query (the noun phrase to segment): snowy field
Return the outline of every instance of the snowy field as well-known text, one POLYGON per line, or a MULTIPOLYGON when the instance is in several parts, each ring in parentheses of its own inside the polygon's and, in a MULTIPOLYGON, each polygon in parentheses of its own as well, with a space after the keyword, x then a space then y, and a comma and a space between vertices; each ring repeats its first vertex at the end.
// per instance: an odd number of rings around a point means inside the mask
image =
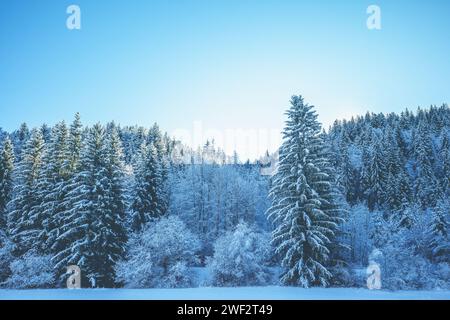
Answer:
POLYGON ((385 300, 450 300, 450 291, 446 290, 422 291, 386 291, 382 290, 372 291, 367 289, 345 288, 316 288, 308 289, 289 287, 273 287, 214 288, 210 287, 187 289, 88 289, 70 290, 66 289, 32 290, 0 290, 0 300, 98 300, 385 300))

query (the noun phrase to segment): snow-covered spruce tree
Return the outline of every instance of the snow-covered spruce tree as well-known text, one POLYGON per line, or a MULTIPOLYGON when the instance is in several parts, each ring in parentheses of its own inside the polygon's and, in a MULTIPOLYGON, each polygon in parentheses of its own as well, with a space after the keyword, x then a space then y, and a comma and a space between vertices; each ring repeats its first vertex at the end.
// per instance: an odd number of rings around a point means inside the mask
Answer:
POLYGON ((436 262, 443 262, 450 263, 450 253, 449 230, 449 222, 450 202, 447 198, 447 200, 440 200, 437 205, 432 211, 432 218, 429 224, 427 232, 428 242, 428 247, 431 253, 431 259, 436 262))
MULTIPOLYGON (((66 145, 66 158, 63 166, 60 166, 61 171, 61 175, 58 175, 60 183, 58 183, 57 190, 59 198, 56 209, 53 213, 52 218, 53 223, 50 228, 48 243, 51 244, 50 251, 53 255, 56 255, 70 246, 70 239, 67 238, 65 233, 68 231, 65 221, 67 221, 67 215, 70 215, 70 209, 75 206, 75 200, 69 196, 77 186, 74 178, 80 171, 80 160, 82 149, 82 126, 79 114, 77 113, 68 133, 66 145)), ((64 274, 67 266, 60 266, 56 271, 59 276, 64 274)), ((58 264, 58 259, 56 259, 54 264, 58 264)), ((64 150, 61 146, 57 149, 64 150)), ((63 280, 58 277, 59 281, 63 280)))
POLYGON ((73 179, 73 188, 67 196, 73 199, 74 206, 65 214, 62 228, 63 232, 57 240, 68 245, 53 257, 57 268, 64 268, 70 265, 78 265, 82 271, 82 285, 93 287, 114 287, 114 268, 117 261, 122 258, 124 251, 125 233, 123 225, 123 212, 118 211, 123 205, 119 204, 122 200, 120 182, 120 174, 118 166, 120 162, 120 150, 117 144, 117 137, 106 137, 103 127, 97 123, 89 132, 82 154, 80 165, 82 169, 73 179))
POLYGON ((73 173, 78 171, 80 163, 80 159, 82 147, 82 125, 79 113, 76 113, 74 121, 71 125, 70 130, 68 141, 68 155, 69 159, 68 162, 69 174, 73 174, 73 173))
POLYGON ((55 239, 52 232, 58 225, 58 217, 64 209, 63 205, 64 195, 64 185, 68 178, 68 153, 67 148, 68 130, 64 122, 55 125, 50 136, 43 159, 42 169, 36 184, 38 204, 34 211, 35 218, 42 221, 42 227, 35 241, 35 246, 41 253, 49 254, 55 239))
POLYGON ((372 136, 374 140, 373 144, 370 148, 368 152, 369 156, 367 166, 365 183, 365 189, 367 197, 367 204, 370 210, 374 210, 381 206, 384 202, 385 189, 386 181, 386 166, 385 161, 386 159, 381 140, 377 135, 378 134, 373 134, 372 136))
POLYGON ((19 129, 13 133, 12 140, 14 147, 14 152, 16 159, 17 162, 20 162, 22 159, 23 148, 24 148, 26 143, 30 137, 30 131, 26 123, 22 123, 19 129))
POLYGON ((284 140, 280 150, 279 168, 273 178, 273 185, 269 195, 272 201, 272 205, 268 211, 269 218, 273 221, 275 228, 272 237, 272 242, 282 259, 282 265, 285 269, 281 278, 281 282, 288 285, 299 285, 305 287, 320 285, 324 286, 328 284, 332 275, 326 267, 330 262, 330 248, 335 247, 334 241, 340 220, 339 215, 341 210, 334 205, 332 179, 329 174, 331 170, 326 154, 325 146, 321 137, 321 126, 317 120, 317 116, 312 106, 305 104, 301 96, 293 96, 291 100, 291 107, 286 113, 288 118, 283 134, 284 140))
POLYGON ((7 205, 11 198, 13 186, 13 180, 14 158, 13 146, 11 141, 8 137, 4 140, 2 149, 0 151, 0 230, 6 231, 6 211, 7 205))
POLYGON ((30 249, 34 247, 36 239, 42 228, 42 223, 34 213, 38 205, 38 191, 36 187, 38 178, 42 169, 42 159, 44 151, 44 142, 41 131, 34 129, 30 138, 27 142, 22 153, 21 160, 14 171, 14 183, 12 200, 8 205, 8 213, 7 230, 12 240, 17 246, 18 254, 22 254, 30 249))
POLYGON ((437 182, 433 169, 433 155, 432 138, 426 123, 423 121, 419 120, 418 128, 414 140, 414 151, 416 159, 416 171, 417 176, 414 187, 415 187, 415 192, 416 200, 423 208, 436 206, 436 200, 439 195, 438 193, 437 182))
POLYGON ((168 177, 169 171, 169 161, 168 157, 169 153, 169 146, 170 140, 167 135, 163 136, 159 127, 156 122, 149 131, 147 138, 147 145, 152 145, 155 147, 159 164, 161 181, 160 192, 159 206, 161 213, 165 213, 168 208, 169 188, 167 184, 168 177))
POLYGON ((45 144, 46 143, 50 142, 51 137, 51 133, 52 129, 46 124, 44 123, 40 128, 39 130, 41 131, 45 144))
MULTIPOLYGON (((116 262, 124 257, 127 240, 127 235, 125 227, 125 223, 126 217, 125 212, 124 170, 123 153, 122 146, 117 127, 113 127, 110 131, 106 138, 106 144, 104 153, 105 157, 106 176, 108 181, 108 194, 109 200, 106 204, 105 217, 104 225, 107 227, 109 232, 105 236, 107 253, 105 258, 110 257, 110 262, 116 262)), ((115 265, 109 264, 104 268, 113 274, 115 265)))
POLYGON ((135 175, 136 183, 134 193, 134 198, 131 207, 131 226, 134 231, 140 231, 145 224, 153 219, 161 217, 163 214, 161 203, 163 194, 162 189, 162 177, 161 166, 158 157, 157 151, 153 144, 147 146, 144 142, 141 146, 140 154, 135 175))
POLYGON ((398 210, 409 203, 411 195, 408 176, 404 168, 404 162, 401 156, 399 147, 397 143, 394 131, 389 129, 385 136, 384 149, 386 152, 386 184, 383 197, 384 198, 386 207, 392 210, 398 210))

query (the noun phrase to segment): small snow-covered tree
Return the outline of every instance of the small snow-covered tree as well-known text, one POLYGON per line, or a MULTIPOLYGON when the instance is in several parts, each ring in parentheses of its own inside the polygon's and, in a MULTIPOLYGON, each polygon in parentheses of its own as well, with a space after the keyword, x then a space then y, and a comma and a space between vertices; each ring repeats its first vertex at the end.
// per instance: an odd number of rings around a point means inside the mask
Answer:
POLYGON ((187 265, 186 261, 178 261, 174 265, 170 267, 168 273, 162 278, 160 282, 163 287, 170 288, 186 288, 194 286, 194 276, 192 272, 187 265))
POLYGON ((116 269, 117 277, 117 281, 123 283, 126 287, 135 288, 165 287, 172 286, 186 286, 189 282, 183 274, 180 274, 181 270, 185 270, 184 265, 196 262, 196 253, 200 247, 198 238, 190 232, 179 218, 174 216, 163 217, 158 221, 149 222, 140 233, 137 234, 129 240, 127 258, 123 261, 119 263, 116 269))
POLYGON ((277 172, 273 178, 273 185, 269 195, 272 201, 272 205, 268 212, 269 218, 273 221, 275 228, 272 237, 272 242, 281 258, 284 269, 281 280, 284 284, 297 285, 305 287, 317 285, 327 286, 332 275, 326 267, 330 262, 331 248, 335 246, 334 241, 340 220, 339 215, 340 211, 335 204, 331 170, 324 143, 321 137, 321 126, 317 120, 317 115, 311 106, 304 103, 302 96, 292 96, 291 107, 286 113, 288 117, 283 134, 284 140, 280 150, 280 158, 277 172))
POLYGON ((13 289, 25 289, 50 288, 54 283, 53 265, 51 261, 51 256, 44 256, 37 254, 34 250, 30 250, 24 255, 13 261, 10 266, 11 270, 11 275, 5 283, 6 287, 13 289))
POLYGON ((266 264, 270 256, 271 249, 270 244, 270 236, 267 234, 258 233, 244 223, 240 223, 234 230, 227 233, 216 241, 214 245, 214 254, 207 264, 213 277, 213 284, 219 286, 235 286, 258 285, 265 285, 269 282, 270 274, 266 264))

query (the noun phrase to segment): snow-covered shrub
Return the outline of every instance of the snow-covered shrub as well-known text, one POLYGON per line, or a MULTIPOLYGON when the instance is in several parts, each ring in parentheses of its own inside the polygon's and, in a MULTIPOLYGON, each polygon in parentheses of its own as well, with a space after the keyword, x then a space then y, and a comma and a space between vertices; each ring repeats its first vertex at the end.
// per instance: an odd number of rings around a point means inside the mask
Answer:
POLYGON ((50 288, 54 283, 55 276, 53 270, 53 265, 51 261, 51 256, 42 256, 31 250, 21 257, 13 261, 10 266, 11 272, 11 276, 7 279, 6 284, 7 288, 20 289, 50 288))
POLYGON ((13 247, 14 249, 13 244, 1 230, 0 233, 0 285, 9 277, 10 273, 10 265, 13 260, 13 254, 12 256, 13 247))
POLYGON ((435 263, 440 261, 445 262, 446 255, 442 253, 448 246, 444 217, 443 210, 438 211, 429 209, 423 209, 416 205, 407 206, 397 211, 377 210, 370 212, 365 205, 355 205, 349 210, 350 214, 342 226, 344 243, 348 244, 350 249, 343 258, 348 264, 348 270, 344 267, 335 267, 330 270, 334 276, 332 285, 350 287, 350 286, 367 287, 367 275, 366 270, 369 265, 375 263, 379 265, 381 272, 382 289, 396 290, 445 288, 449 286, 450 279, 446 274, 447 263, 435 263))
POLYGON ((379 254, 375 257, 368 257, 380 265, 381 273, 382 287, 386 289, 395 290, 406 290, 433 289, 437 287, 446 287, 450 281, 445 276, 445 268, 441 269, 444 273, 440 273, 431 260, 426 257, 428 249, 427 226, 431 216, 425 211, 410 219, 410 222, 404 227, 400 224, 393 222, 387 224, 389 235, 383 246, 379 247, 379 254))
POLYGON ((433 288, 437 288, 441 289, 450 290, 450 265, 447 263, 438 263, 437 265, 433 265, 433 274, 435 275, 435 279, 433 288))
POLYGON ((116 270, 117 281, 130 288, 171 287, 185 286, 190 284, 188 279, 189 275, 186 265, 196 261, 196 252, 200 249, 200 244, 198 238, 190 232, 179 218, 174 216, 170 216, 155 222, 151 222, 145 227, 143 231, 130 239, 128 245, 127 260, 118 263, 116 270))
POLYGON ((262 285, 267 284, 270 278, 270 273, 265 264, 270 253, 270 241, 268 235, 256 232, 244 223, 240 223, 233 232, 229 232, 217 240, 214 246, 214 256, 208 261, 208 266, 211 270, 213 285, 222 286, 231 286, 262 285))
POLYGON ((343 266, 339 265, 339 266, 330 267, 329 270, 330 272, 333 276, 331 280, 331 285, 337 287, 353 287, 357 285, 356 276, 348 266, 343 266))
POLYGON ((194 283, 193 279, 194 275, 191 270, 187 267, 186 261, 180 261, 175 263, 176 264, 170 267, 169 271, 166 275, 162 277, 160 286, 163 286, 169 288, 185 288, 192 287, 194 283))

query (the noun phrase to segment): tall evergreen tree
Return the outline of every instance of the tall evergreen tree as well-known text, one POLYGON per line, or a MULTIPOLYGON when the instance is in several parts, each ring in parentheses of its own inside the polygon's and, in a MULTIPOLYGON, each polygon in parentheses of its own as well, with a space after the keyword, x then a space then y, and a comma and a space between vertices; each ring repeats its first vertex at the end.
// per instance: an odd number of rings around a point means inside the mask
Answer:
POLYGON ((333 206, 331 178, 328 173, 329 169, 329 163, 325 155, 324 144, 320 136, 321 127, 317 120, 317 115, 311 106, 304 103, 302 96, 293 96, 291 100, 291 107, 286 113, 288 118, 283 134, 284 140, 280 150, 280 157, 278 170, 273 179, 273 185, 270 192, 272 203, 268 213, 275 226, 272 243, 276 246, 276 251, 282 258, 282 265, 285 269, 281 281, 286 284, 299 285, 306 287, 317 285, 327 286, 332 275, 327 268, 331 252, 332 242, 338 227, 338 210, 333 206))
POLYGON ((109 263, 103 267, 112 274, 114 274, 114 267, 116 262, 124 257, 127 238, 125 223, 126 218, 125 214, 124 187, 124 168, 122 144, 119 135, 118 130, 115 126, 108 135, 106 139, 106 143, 104 152, 105 156, 106 177, 108 180, 108 187, 107 192, 109 199, 106 205, 105 212, 105 221, 103 222, 108 228, 108 232, 105 236, 107 245, 106 251, 109 259, 109 263))
MULTIPOLYGON (((66 250, 72 246, 69 230, 70 224, 66 223, 71 219, 72 211, 76 204, 76 199, 71 197, 78 186, 76 183, 75 177, 80 173, 81 169, 80 161, 82 150, 82 141, 83 129, 79 114, 77 113, 68 133, 66 143, 62 143, 62 137, 55 139, 61 141, 60 146, 54 145, 55 150, 60 150, 60 154, 66 154, 64 163, 59 161, 58 170, 52 170, 60 174, 55 175, 59 181, 54 190, 57 194, 58 201, 52 215, 51 225, 47 226, 50 229, 48 243, 51 244, 50 251, 54 256, 53 260, 56 266, 57 273, 60 277, 60 284, 63 285, 67 265, 60 262, 67 254, 66 250), (64 254, 60 255, 63 251, 64 254)), ((58 129, 60 135, 64 136, 63 131, 58 129)))
POLYGON ((81 268, 83 277, 83 286, 100 287, 114 287, 114 271, 115 263, 123 257, 124 247, 123 212, 119 212, 118 204, 122 198, 117 178, 119 173, 115 172, 120 156, 116 138, 106 139, 103 127, 97 123, 89 132, 81 157, 81 170, 75 177, 72 183, 74 187, 68 195, 74 202, 74 206, 65 214, 62 229, 63 233, 59 236, 59 240, 71 245, 58 252, 54 257, 57 269, 70 265, 76 265, 81 268))
POLYGON ((420 120, 415 137, 414 145, 414 149, 416 160, 416 165, 417 177, 415 181, 415 193, 417 201, 423 208, 435 206, 438 195, 437 183, 433 168, 433 150, 430 133, 425 122, 420 120))
POLYGON ((34 247, 34 243, 42 227, 42 222, 36 214, 35 209, 38 204, 38 194, 36 186, 38 178, 42 169, 42 159, 44 151, 44 142, 41 131, 34 129, 29 140, 28 140, 22 153, 21 161, 19 163, 14 172, 14 178, 13 199, 8 206, 8 231, 11 238, 18 248, 18 252, 22 253, 34 247))
POLYGON ((156 149, 151 143, 148 147, 146 144, 142 144, 136 174, 136 182, 134 194, 134 199, 131 208, 131 219, 132 229, 139 232, 147 222, 153 219, 160 217, 163 213, 161 206, 162 192, 162 178, 161 167, 156 149))
POLYGON ((156 123, 150 128, 147 139, 147 145, 153 145, 156 150, 158 160, 160 169, 160 179, 161 177, 160 185, 159 208, 162 215, 166 212, 168 207, 169 187, 167 183, 169 172, 170 159, 168 159, 170 150, 169 141, 167 135, 163 136, 159 127, 156 123))
POLYGON ((383 198, 385 202, 386 207, 393 210, 397 210, 408 203, 410 199, 410 193, 409 180, 405 171, 400 149, 394 132, 389 128, 385 136, 385 140, 383 143, 385 154, 386 183, 383 194, 383 198))
POLYGON ((370 210, 374 210, 378 206, 382 205, 384 201, 383 197, 385 193, 386 177, 385 154, 380 140, 375 133, 374 136, 374 143, 369 150, 369 155, 366 174, 367 174, 366 181, 366 190, 368 206, 370 210))
POLYGON ((0 230, 6 231, 6 211, 7 205, 11 198, 13 187, 14 154, 13 147, 11 140, 8 137, 4 140, 2 148, 0 152, 0 230))
POLYGON ((47 151, 44 156, 43 163, 43 168, 37 182, 37 199, 39 203, 35 210, 42 224, 42 229, 36 241, 43 253, 48 254, 52 252, 51 247, 54 243, 55 237, 54 231, 58 226, 58 217, 64 210, 63 202, 65 197, 64 186, 68 178, 68 149, 67 145, 68 135, 68 131, 66 123, 62 122, 55 125, 51 133, 47 147, 47 151))

